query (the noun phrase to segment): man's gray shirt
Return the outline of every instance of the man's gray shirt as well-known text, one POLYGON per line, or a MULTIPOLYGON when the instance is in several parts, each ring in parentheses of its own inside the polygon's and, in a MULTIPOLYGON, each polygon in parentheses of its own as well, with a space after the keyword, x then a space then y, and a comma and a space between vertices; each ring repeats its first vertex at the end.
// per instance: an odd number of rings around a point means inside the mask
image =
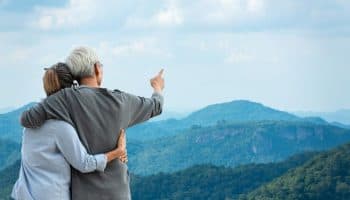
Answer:
MULTIPOLYGON (((93 88, 85 86, 81 86, 77 88, 66 88, 50 96, 37 105, 22 113, 21 120, 21 124, 27 128, 35 128, 40 127, 47 119, 56 119, 65 121, 69 123, 77 130, 80 139, 89 154, 97 154, 107 152, 114 149, 116 147, 120 129, 125 129, 131 126, 149 119, 161 113, 163 105, 163 95, 154 92, 151 98, 146 98, 137 96, 117 90, 112 91, 104 88, 93 88)), ((72 169, 72 200, 93 200, 97 199, 104 200, 124 200, 131 199, 130 187, 129 186, 130 177, 127 165, 118 160, 114 160, 108 164, 104 172, 95 172, 84 174, 76 170, 72 169)))

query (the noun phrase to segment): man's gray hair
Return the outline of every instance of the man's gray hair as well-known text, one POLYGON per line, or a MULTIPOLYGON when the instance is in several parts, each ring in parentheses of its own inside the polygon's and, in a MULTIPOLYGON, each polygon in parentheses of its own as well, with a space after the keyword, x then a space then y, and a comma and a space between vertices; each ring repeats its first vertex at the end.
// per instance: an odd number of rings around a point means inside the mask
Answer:
POLYGON ((82 46, 83 47, 78 47, 74 49, 66 59, 66 63, 69 67, 73 75, 80 78, 84 77, 93 76, 95 72, 94 69, 94 64, 95 64, 100 61, 95 51, 91 48, 82 46))

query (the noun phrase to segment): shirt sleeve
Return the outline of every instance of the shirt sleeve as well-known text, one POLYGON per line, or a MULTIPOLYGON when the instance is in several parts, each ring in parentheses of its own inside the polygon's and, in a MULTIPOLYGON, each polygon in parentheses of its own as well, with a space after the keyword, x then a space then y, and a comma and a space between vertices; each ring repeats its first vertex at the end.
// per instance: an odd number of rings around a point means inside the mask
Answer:
POLYGON ((102 172, 105 170, 107 163, 107 157, 103 154, 91 155, 87 153, 86 148, 82 144, 79 139, 77 133, 74 128, 70 125, 64 122, 58 124, 55 131, 56 143, 59 149, 63 155, 70 165, 82 173, 86 173, 91 172, 96 170, 102 172))
POLYGON ((62 90, 48 97, 41 102, 25 111, 21 114, 20 121, 21 125, 26 128, 37 128, 41 126, 46 120, 51 119, 63 120, 73 125, 68 109, 68 105, 66 101, 66 95, 64 90, 62 90))
POLYGON ((147 120, 151 118, 161 114, 162 112, 164 101, 163 95, 157 92, 154 92, 151 97, 152 98, 147 98, 133 95, 128 93, 123 93, 126 99, 127 108, 128 108, 127 112, 129 117, 128 118, 128 123, 127 127, 129 127, 147 120))

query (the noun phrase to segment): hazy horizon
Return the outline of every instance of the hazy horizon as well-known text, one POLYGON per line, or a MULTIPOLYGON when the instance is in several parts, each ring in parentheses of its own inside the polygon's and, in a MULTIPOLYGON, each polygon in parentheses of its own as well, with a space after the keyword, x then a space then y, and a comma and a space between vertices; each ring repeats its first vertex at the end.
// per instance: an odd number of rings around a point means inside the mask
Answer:
POLYGON ((350 50, 350 2, 341 0, 309 1, 245 0, 200 0, 192 2, 181 0, 171 0, 146 2, 138 0, 127 1, 67 0, 63 1, 45 0, 34 1, 0 0, 0 41, 2 45, 0 52, 2 76, 0 80, 1 97, 0 108, 18 107, 45 97, 41 82, 44 68, 64 59, 75 46, 86 45, 95 48, 105 67, 104 87, 122 90, 142 96, 150 96, 152 91, 149 85, 149 80, 160 68, 165 68, 165 111, 187 112, 197 110, 208 105, 242 99, 258 102, 270 107, 289 112, 301 111, 328 112, 350 108, 350 94, 347 89, 350 84, 350 58, 348 54, 350 50))
MULTIPOLYGON (((165 109, 163 113, 162 112, 163 116, 165 114, 171 116, 175 116, 175 118, 181 118, 186 116, 192 113, 205 108, 208 106, 216 104, 228 103, 234 101, 249 101, 255 103, 260 103, 264 106, 270 107, 270 108, 289 113, 302 117, 312 116, 317 117, 321 117, 320 114, 334 114, 340 112, 349 112, 350 114, 350 109, 345 108, 341 109, 325 111, 304 110, 285 110, 270 106, 262 103, 247 99, 236 99, 236 100, 221 102, 205 105, 201 107, 193 109, 183 110, 177 110, 165 109)), ((16 110, 30 103, 33 103, 34 101, 33 102, 29 102, 19 106, 7 107, 1 107, 0 105, 0 114, 2 114, 16 110)), ((166 116, 165 118, 171 118, 167 116, 166 116)), ((164 119, 162 117, 162 116, 160 118, 164 119)))

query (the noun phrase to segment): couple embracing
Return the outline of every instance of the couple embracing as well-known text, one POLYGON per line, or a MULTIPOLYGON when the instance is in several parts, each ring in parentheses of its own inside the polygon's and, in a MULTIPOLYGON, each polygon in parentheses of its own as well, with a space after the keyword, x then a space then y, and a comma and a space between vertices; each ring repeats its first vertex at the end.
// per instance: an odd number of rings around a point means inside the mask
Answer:
POLYGON ((19 177, 13 188, 11 197, 16 200, 126 200, 131 199, 130 184, 130 178, 127 164, 126 138, 124 130, 129 127, 161 114, 163 105, 163 99, 162 92, 164 87, 163 70, 150 81, 154 91, 150 98, 141 97, 118 90, 111 90, 100 87, 103 77, 103 66, 94 50, 87 47, 78 47, 72 51, 66 59, 66 63, 58 63, 46 69, 43 79, 44 89, 47 95, 43 101, 23 112, 20 119, 21 124, 24 128, 21 153, 22 159, 19 177))

